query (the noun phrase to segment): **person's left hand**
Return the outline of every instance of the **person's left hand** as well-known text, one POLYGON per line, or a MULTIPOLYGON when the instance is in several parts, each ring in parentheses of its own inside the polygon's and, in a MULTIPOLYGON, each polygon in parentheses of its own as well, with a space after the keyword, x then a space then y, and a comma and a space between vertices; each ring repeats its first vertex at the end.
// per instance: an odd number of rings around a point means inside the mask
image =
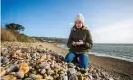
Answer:
POLYGON ((78 40, 80 41, 75 43, 78 45, 80 45, 84 44, 83 40, 78 40))

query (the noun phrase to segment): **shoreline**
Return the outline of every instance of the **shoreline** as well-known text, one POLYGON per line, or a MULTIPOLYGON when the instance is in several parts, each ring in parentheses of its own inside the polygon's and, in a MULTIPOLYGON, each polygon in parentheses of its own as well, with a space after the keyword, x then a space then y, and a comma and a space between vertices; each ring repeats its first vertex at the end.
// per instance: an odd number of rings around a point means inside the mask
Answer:
MULTIPOLYGON (((111 70, 121 74, 127 75, 132 77, 133 73, 133 62, 121 59, 111 57, 105 56, 98 56, 94 54, 89 54, 89 58, 90 62, 91 63, 97 66, 103 67, 103 68, 111 70)), ((63 48, 61 49, 64 50, 62 49, 66 50, 68 49, 63 48)), ((62 47, 57 46, 58 44, 56 46, 60 48, 62 47)))
MULTIPOLYGON (((89 54, 89 56, 90 64, 91 64, 95 65, 99 67, 103 67, 105 69, 109 72, 115 72, 114 75, 115 73, 114 77, 116 74, 119 74, 126 75, 122 78, 127 77, 127 75, 131 77, 133 80, 132 74, 133 76, 133 62, 129 62, 124 60, 117 59, 109 57, 98 56, 92 55, 94 54, 89 54)), ((60 54, 64 56, 68 53, 68 50, 67 49, 63 49, 63 48, 56 46, 60 43, 56 43, 42 42, 37 42, 35 43, 25 43, 27 46, 27 44, 30 45, 34 45, 41 46, 43 48, 47 48, 49 49, 57 52, 57 54, 60 54)), ((15 42, 18 43, 20 42, 15 42)))
MULTIPOLYGON (((87 53, 95 56, 104 57, 106 57, 113 58, 126 61, 133 63, 133 60, 120 57, 111 56, 111 55, 100 54, 93 52, 92 53, 91 51, 87 53), (95 53, 95 54, 94 55, 94 53, 95 53)), ((61 43, 57 44, 57 47, 64 49, 67 49, 66 50, 70 48, 65 48, 64 45, 65 44, 59 44, 61 43)))

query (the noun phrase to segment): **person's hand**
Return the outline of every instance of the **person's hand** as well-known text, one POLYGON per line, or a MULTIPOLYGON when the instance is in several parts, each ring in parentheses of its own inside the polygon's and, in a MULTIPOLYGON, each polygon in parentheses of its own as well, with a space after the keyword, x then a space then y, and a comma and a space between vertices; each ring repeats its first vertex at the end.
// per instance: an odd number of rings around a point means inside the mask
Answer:
POLYGON ((72 44, 74 46, 76 46, 76 42, 73 41, 72 44))
POLYGON ((84 44, 83 40, 78 40, 80 41, 75 43, 78 45, 80 45, 84 44))

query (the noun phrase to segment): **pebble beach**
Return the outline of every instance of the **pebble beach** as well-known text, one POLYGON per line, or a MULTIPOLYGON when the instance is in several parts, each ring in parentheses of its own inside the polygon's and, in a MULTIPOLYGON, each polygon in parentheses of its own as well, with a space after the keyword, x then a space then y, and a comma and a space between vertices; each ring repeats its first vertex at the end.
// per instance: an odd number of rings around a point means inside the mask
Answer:
MULTIPOLYGON (((65 63, 64 61, 64 57, 68 51, 66 50, 64 50, 54 45, 56 44, 52 43, 43 43, 39 42, 33 43, 15 42, 2 42, 1 45, 1 58, 0 56, 1 61, 1 65, 0 69, 1 73, 1 80, 132 80, 131 76, 127 74, 123 74, 123 73, 118 71, 116 72, 108 68, 108 66, 102 66, 102 62, 100 66, 96 60, 98 60, 101 58, 95 58, 97 57, 91 56, 90 59, 91 63, 89 64, 88 69, 85 69, 79 68, 79 64, 71 63, 65 63), (104 68, 105 67, 107 68, 104 68)), ((132 63, 131 66, 129 67, 132 67, 132 63)), ((132 72, 132 69, 131 70, 132 72)))

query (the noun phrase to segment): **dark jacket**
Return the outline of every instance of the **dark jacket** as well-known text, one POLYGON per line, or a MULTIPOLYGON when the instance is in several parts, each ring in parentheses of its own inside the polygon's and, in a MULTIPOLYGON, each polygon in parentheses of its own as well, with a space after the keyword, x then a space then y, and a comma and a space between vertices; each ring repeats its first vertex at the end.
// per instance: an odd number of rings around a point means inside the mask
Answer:
POLYGON ((75 27, 77 26, 74 26, 71 31, 69 37, 67 44, 68 47, 70 52, 88 52, 89 50, 90 49, 91 49, 93 45, 92 40, 92 38, 90 32, 87 27, 83 26, 83 27, 79 29, 75 27), (83 40, 84 44, 76 46, 73 46, 72 43, 73 41, 78 42, 79 40, 83 40))

